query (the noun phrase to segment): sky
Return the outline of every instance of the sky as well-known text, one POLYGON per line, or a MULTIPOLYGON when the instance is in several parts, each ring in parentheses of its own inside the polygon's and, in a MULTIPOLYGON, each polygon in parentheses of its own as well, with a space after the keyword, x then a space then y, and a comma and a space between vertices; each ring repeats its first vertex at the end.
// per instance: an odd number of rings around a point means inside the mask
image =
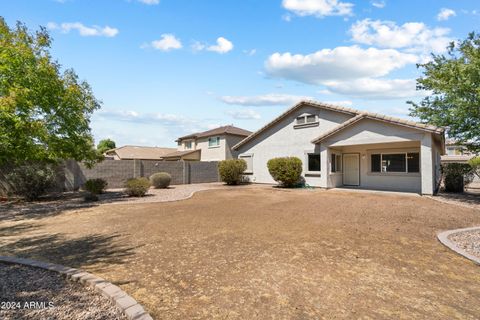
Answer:
POLYGON ((442 54, 450 41, 465 38, 470 31, 480 32, 480 2, 476 0, 253 0, 71 0, 0 0, 0 13, 10 25, 22 20, 32 31, 45 25, 53 38, 51 54, 65 68, 73 68, 80 77, 92 86, 95 96, 102 101, 102 108, 92 115, 91 128, 96 141, 106 138, 112 138, 118 145, 174 146, 177 137, 191 133, 231 124, 254 132, 301 99, 310 99, 393 116, 408 118, 407 100, 418 101, 428 93, 417 91, 415 79, 422 75, 416 64, 430 61, 431 53, 442 54))

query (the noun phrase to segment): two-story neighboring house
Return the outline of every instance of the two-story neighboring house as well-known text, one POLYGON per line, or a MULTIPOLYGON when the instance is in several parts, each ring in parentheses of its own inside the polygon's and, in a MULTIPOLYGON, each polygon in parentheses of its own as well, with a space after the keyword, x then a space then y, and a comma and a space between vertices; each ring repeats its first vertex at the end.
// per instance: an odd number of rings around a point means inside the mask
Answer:
POLYGON ((177 151, 164 155, 162 160, 171 161, 183 160, 188 161, 218 161, 235 158, 237 154, 232 149, 233 146, 238 143, 246 137, 252 132, 230 125, 212 129, 204 132, 196 133, 181 137, 176 140, 178 146, 177 151))
POLYGON ((468 150, 465 146, 460 144, 453 139, 446 139, 446 153, 441 159, 442 163, 466 163, 472 158, 477 155, 468 150))

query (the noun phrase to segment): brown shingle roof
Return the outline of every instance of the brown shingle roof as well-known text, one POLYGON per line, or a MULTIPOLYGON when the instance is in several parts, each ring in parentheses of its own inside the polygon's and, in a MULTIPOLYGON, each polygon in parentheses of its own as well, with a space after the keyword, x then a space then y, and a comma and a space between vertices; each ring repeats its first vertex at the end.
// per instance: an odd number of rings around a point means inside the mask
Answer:
POLYGON ((120 159, 133 159, 154 160, 160 160, 164 155, 172 152, 176 150, 175 148, 152 147, 138 146, 134 146, 128 145, 106 151, 105 154, 110 155, 115 152, 120 159))
POLYGON ((246 130, 230 125, 226 126, 224 126, 216 128, 206 131, 192 134, 181 137, 176 140, 180 141, 185 139, 206 137, 226 134, 240 136, 245 136, 245 137, 251 134, 253 132, 246 130))

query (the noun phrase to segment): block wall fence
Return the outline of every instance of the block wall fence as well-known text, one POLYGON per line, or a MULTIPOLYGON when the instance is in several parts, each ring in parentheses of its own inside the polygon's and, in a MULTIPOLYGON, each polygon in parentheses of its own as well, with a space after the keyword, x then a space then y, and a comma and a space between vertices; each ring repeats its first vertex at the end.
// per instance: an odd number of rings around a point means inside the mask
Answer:
MULTIPOLYGON (((67 160, 62 163, 56 168, 57 178, 57 182, 54 191, 72 191, 77 190, 82 187, 86 180, 94 178, 100 178, 105 179, 108 183, 108 188, 122 188, 126 180, 137 177, 149 177, 153 174, 159 172, 168 172, 172 177, 171 185, 217 182, 219 181, 218 166, 218 162, 209 162, 167 161, 145 160, 105 160, 97 164, 92 168, 87 168, 85 165, 74 160, 67 160)), ((10 187, 6 181, 5 176, 11 171, 11 167, 0 168, 0 195, 6 195, 10 187)))

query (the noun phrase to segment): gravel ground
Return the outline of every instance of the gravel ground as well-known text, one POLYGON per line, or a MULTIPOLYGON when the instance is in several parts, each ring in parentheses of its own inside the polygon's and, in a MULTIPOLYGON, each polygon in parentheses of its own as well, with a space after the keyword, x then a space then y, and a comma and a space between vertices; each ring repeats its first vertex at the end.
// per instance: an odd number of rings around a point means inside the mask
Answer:
POLYGON ((54 272, 25 266, 0 263, 0 319, 5 320, 34 319, 81 320, 126 320, 125 316, 121 314, 112 303, 92 289, 84 287, 77 283, 65 280, 62 276, 54 272))
POLYGON ((453 242, 459 247, 463 249, 467 252, 475 256, 480 258, 480 229, 471 231, 461 232, 450 235, 448 238, 453 242))
POLYGON ((118 285, 146 308, 155 319, 263 319, 480 319, 480 275, 478 267, 441 244, 435 236, 440 231, 480 225, 480 211, 434 201, 425 197, 360 192, 242 187, 199 192, 186 201, 155 203, 127 203, 123 205, 101 205, 93 207, 16 220, 0 220, 0 255, 13 255, 67 265, 89 271, 118 285))
MULTIPOLYGON (((169 187, 165 189, 158 189, 150 188, 145 197, 132 197, 124 196, 120 198, 115 196, 114 201, 110 202, 113 204, 122 204, 126 202, 131 203, 152 203, 176 201, 190 198, 196 192, 215 189, 228 189, 237 188, 239 189, 255 187, 255 188, 264 187, 271 188, 271 185, 250 185, 228 186, 223 183, 217 182, 219 183, 201 183, 197 184, 175 185, 169 187)), ((100 201, 108 202, 111 198, 107 192, 106 194, 100 196, 100 201)), ((121 192, 123 189, 109 189, 111 196, 121 192)))

